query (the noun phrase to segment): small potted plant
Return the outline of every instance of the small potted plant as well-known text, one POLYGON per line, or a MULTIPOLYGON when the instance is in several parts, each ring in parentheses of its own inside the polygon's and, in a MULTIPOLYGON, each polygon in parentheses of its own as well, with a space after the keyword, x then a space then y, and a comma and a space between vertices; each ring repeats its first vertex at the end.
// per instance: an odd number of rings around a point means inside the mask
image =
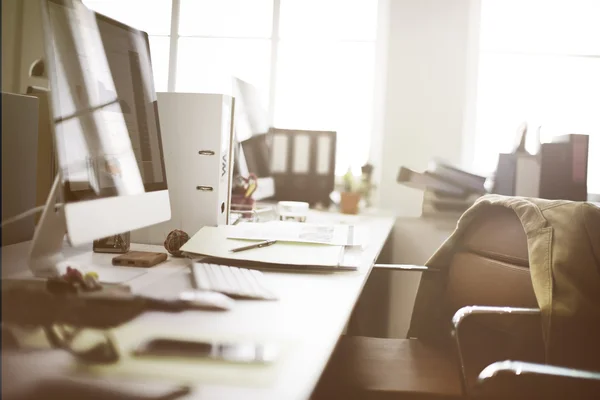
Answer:
POLYGON ((367 163, 361 167, 362 175, 360 191, 365 204, 367 208, 372 206, 372 194, 376 187, 372 182, 372 177, 374 168, 372 164, 367 163))
POLYGON ((359 204, 361 197, 360 184, 356 182, 354 177, 350 169, 349 169, 347 173, 343 176, 344 190, 341 194, 340 205, 340 211, 345 214, 357 214, 359 209, 359 204))

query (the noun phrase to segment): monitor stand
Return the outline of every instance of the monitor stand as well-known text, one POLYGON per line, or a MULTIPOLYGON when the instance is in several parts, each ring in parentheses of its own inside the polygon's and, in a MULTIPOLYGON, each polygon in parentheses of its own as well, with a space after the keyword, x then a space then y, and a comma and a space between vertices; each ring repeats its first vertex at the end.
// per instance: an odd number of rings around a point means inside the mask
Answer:
POLYGON ((121 284, 146 273, 146 269, 126 267, 118 267, 84 266, 72 261, 67 261, 63 253, 63 249, 66 243, 65 238, 67 231, 66 218, 63 206, 56 201, 60 199, 61 181, 60 173, 55 179, 40 219, 38 223, 32 240, 28 262, 30 272, 37 278, 58 277, 65 273, 68 267, 75 268, 84 273, 91 271, 98 272, 100 283, 116 283, 121 284))
POLYGON ((61 184, 60 174, 57 174, 51 189, 43 211, 35 230, 30 250, 28 261, 29 268, 35 277, 51 277, 58 276, 66 270, 66 264, 62 250, 64 243, 65 236, 67 232, 65 214, 62 205, 57 207, 61 184))

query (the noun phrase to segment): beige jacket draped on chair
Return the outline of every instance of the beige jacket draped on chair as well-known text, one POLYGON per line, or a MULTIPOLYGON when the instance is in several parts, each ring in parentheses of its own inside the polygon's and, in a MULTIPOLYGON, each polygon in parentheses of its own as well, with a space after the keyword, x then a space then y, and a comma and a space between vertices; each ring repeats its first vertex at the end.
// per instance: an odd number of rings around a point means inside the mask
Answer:
POLYGON ((513 210, 521 222, 527 238, 530 271, 535 294, 542 313, 542 327, 547 363, 583 368, 600 369, 600 208, 590 203, 556 200, 549 200, 491 195, 484 195, 459 220, 456 230, 428 261, 427 266, 442 269, 441 273, 431 277, 424 277, 421 282, 408 336, 434 339, 439 334, 434 328, 436 319, 440 318, 442 293, 446 276, 444 270, 453 253, 458 251, 461 236, 472 221, 491 207, 503 207, 513 210))

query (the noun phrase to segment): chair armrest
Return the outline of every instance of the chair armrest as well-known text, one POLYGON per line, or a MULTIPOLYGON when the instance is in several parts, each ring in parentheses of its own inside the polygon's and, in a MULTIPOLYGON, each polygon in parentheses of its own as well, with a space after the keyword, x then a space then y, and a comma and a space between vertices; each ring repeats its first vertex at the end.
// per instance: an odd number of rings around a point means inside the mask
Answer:
POLYGON ((459 328, 462 322, 468 317, 474 315, 538 315, 541 313, 540 309, 532 308, 505 307, 491 306, 465 306, 456 311, 452 318, 452 335, 454 338, 461 370, 461 382, 463 393, 468 394, 468 390, 466 369, 460 341, 459 328))
POLYGON ((494 306, 465 306, 456 311, 452 319, 452 334, 456 336, 460 324, 468 317, 472 315, 511 315, 539 315, 542 310, 535 308, 506 307, 494 306))
POLYGON ((493 363, 482 370, 477 381, 477 390, 479 394, 484 394, 491 397, 497 396, 501 398, 540 398, 544 397, 561 398, 596 398, 600 392, 600 372, 581 370, 549 365, 507 360, 493 363))
POLYGON ((528 374, 534 374, 554 377, 559 378, 565 378, 582 379, 598 381, 600 386, 600 372, 575 369, 551 365, 517 361, 508 361, 499 361, 489 365, 479 373, 478 382, 482 382, 495 376, 502 373, 508 373, 516 376, 528 374))
POLYGON ((424 272, 438 272, 439 269, 423 266, 404 264, 374 264, 373 268, 376 269, 388 270, 397 271, 403 271, 424 272))

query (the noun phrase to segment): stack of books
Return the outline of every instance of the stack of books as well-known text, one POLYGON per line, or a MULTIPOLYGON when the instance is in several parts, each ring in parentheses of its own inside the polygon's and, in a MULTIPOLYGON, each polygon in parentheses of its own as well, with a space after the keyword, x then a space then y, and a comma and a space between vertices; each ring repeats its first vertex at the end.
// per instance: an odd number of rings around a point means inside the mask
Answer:
POLYGON ((533 155, 523 151, 516 151, 512 153, 500 153, 494 182, 493 193, 509 196, 517 196, 550 199, 559 199, 577 201, 586 201, 588 195, 587 190, 587 184, 589 149, 589 136, 581 134, 570 134, 553 137, 551 142, 541 144, 539 153, 533 155))
POLYGON ((422 209, 422 216, 427 217, 458 217, 464 213, 480 196, 479 194, 472 194, 465 196, 458 196, 450 195, 430 189, 425 189, 423 198, 422 209))
POLYGON ((481 196, 487 193, 486 184, 486 177, 467 172, 452 166, 438 159, 430 161, 427 171, 419 173, 402 166, 397 178, 398 182, 406 186, 422 189, 424 192, 422 210, 422 216, 433 216, 438 217, 442 216, 455 217, 459 216, 471 206, 481 196))

